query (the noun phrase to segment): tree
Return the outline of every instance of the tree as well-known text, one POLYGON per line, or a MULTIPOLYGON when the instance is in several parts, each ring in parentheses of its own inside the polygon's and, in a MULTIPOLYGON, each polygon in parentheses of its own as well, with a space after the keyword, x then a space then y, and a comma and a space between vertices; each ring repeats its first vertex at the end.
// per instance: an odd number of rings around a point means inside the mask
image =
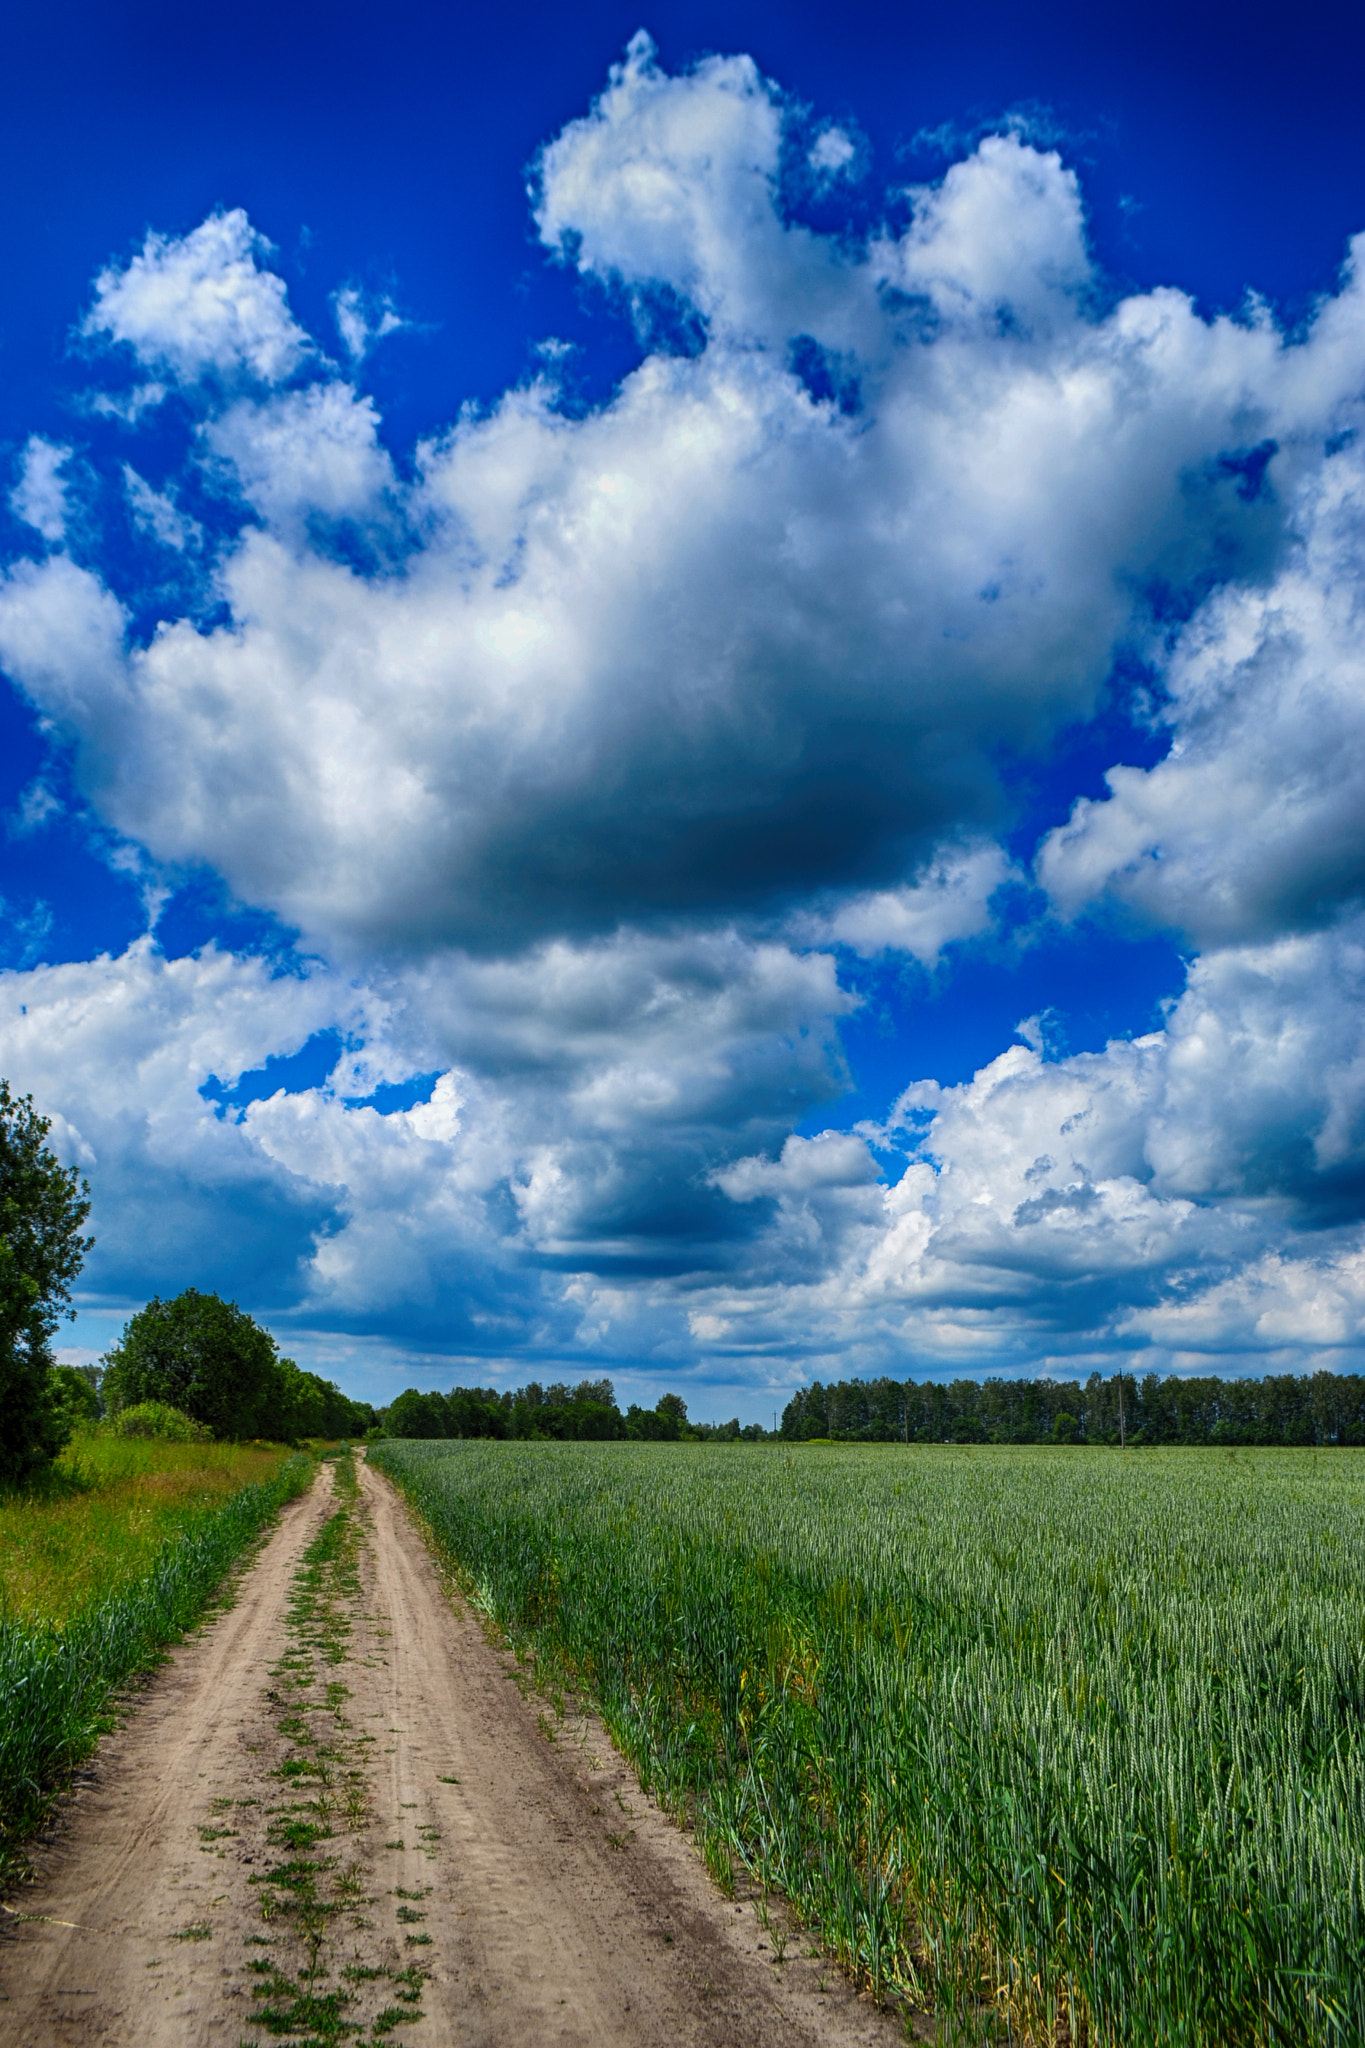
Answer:
POLYGON ((654 1410, 646 1410, 633 1403, 626 1413, 627 1434, 644 1441, 677 1441, 688 1433, 686 1404, 680 1396, 666 1392, 658 1402, 654 1410))
POLYGON ((97 1386, 89 1371, 58 1363, 51 1368, 51 1385, 54 1398, 72 1429, 98 1422, 102 1412, 97 1386))
POLYGON ((126 1324, 121 1343, 108 1355, 102 1391, 111 1411, 147 1401, 163 1401, 207 1425, 219 1438, 246 1438, 279 1432, 288 1419, 282 1413, 290 1376, 283 1371, 274 1340, 247 1312, 213 1294, 189 1288, 169 1302, 155 1298, 126 1324))
POLYGON ((394 1437, 430 1439, 447 1437, 450 1433, 444 1398, 437 1392, 424 1392, 410 1388, 399 1395, 384 1414, 384 1425, 387 1434, 394 1437))
POLYGON ((665 1393, 656 1404, 656 1413, 664 1418, 672 1425, 675 1436, 681 1436, 686 1429, 688 1417, 686 1404, 682 1397, 672 1393, 665 1393))
POLYGON ((64 1168, 44 1142, 51 1122, 37 1113, 30 1097, 14 1097, 7 1082, 0 1079, 0 1484, 19 1484, 46 1466, 70 1436, 71 1422, 52 1379, 51 1339, 69 1305, 71 1285, 93 1241, 80 1235, 90 1209, 89 1189, 74 1168, 64 1168))

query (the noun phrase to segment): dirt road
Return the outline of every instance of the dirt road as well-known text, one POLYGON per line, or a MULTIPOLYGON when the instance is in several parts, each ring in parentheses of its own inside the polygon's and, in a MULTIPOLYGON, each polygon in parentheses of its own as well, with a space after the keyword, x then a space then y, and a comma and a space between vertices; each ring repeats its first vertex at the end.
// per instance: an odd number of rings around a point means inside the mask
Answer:
POLYGON ((776 1917, 763 1926, 756 1901, 722 1899, 684 1838, 645 1798, 594 1722, 560 1720, 517 1684, 517 1668, 446 1595, 427 1549, 387 1481, 361 1467, 358 1491, 347 1467, 290 1508, 240 1586, 235 1605, 177 1653, 99 1756, 35 1858, 36 1882, 12 1899, 0 1935, 0 2048, 97 2043, 163 2048, 289 2040, 378 2044, 420 2018, 427 2048, 569 2043, 588 2048, 867 2048, 905 2039, 899 2023, 874 2009, 776 1917))

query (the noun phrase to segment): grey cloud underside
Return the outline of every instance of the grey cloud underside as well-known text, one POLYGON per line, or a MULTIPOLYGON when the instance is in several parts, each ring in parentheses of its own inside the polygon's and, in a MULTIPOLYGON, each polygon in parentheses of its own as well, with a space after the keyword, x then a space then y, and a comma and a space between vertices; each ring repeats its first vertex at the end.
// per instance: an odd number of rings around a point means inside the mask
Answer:
MULTIPOLYGON (((1079 184, 1054 153, 997 135, 852 243, 802 226, 782 189, 802 121, 747 59, 713 59, 669 78, 638 38, 591 112, 546 146, 531 197, 545 247, 619 297, 646 338, 641 364, 595 412, 572 416, 548 376, 393 461, 376 410, 298 325, 245 214, 228 212, 103 271, 83 331, 131 362, 136 388, 100 401, 132 434, 169 390, 197 425, 182 476, 121 460, 111 488, 198 600, 140 639, 108 553, 68 535, 67 452, 31 442, 14 491, 36 541, 0 583, 0 657, 75 754, 87 797, 159 874, 201 865, 302 932, 311 955, 289 976, 215 950, 169 963, 153 947, 0 979, 0 1058, 51 1107, 105 1204, 98 1284, 134 1293, 197 1261, 317 1327, 399 1333, 469 1355, 725 1361, 752 1375, 1113 1358, 1358 1359, 1365 1336, 1365 939, 1362 935, 1365 290, 1355 243, 1338 287, 1292 339, 1259 307, 1208 322, 1176 291, 1114 297, 1089 258, 1079 184), (1160 1032, 1068 1060, 1017 1045, 957 1089, 915 1079, 881 1125, 800 1138, 847 1082, 837 1032, 853 1008, 831 947, 933 964, 990 925, 993 893, 1018 874, 992 837, 1010 816, 996 764, 1093 710, 1119 650, 1148 666, 1165 757, 1144 770, 1121 762, 1039 850, 1034 876, 1065 918, 1107 907, 1203 946, 1160 1032), (325 1030, 346 1047, 327 1083, 217 1116, 199 1084, 249 1072, 325 1030), (436 1073, 430 1101, 381 1116, 375 1087, 436 1073), (650 345, 663 301, 689 317, 696 354, 650 345)), ((353 364, 397 317, 340 289, 336 315, 353 364)), ((806 155, 816 184, 861 175, 860 148, 819 130, 806 155)))

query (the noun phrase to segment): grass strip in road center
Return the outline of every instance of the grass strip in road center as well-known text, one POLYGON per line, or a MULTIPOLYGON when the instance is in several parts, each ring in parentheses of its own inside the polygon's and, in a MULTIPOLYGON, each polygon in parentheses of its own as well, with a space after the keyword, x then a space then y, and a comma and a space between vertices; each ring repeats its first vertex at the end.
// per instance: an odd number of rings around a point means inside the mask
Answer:
MULTIPOLYGON (((245 2025, 300 2048, 329 2048, 340 2042, 376 2048, 399 2028, 421 2021, 425 1968, 384 1964, 369 1915, 378 1904, 373 1842, 372 1735, 356 1728, 347 1707, 353 1694, 344 1674, 354 1654, 355 1623, 363 1618, 362 1555, 368 1534, 351 1454, 347 1450, 335 1464, 336 1507, 307 1548, 296 1573, 288 1610, 285 1652, 272 1668, 265 1700, 279 1749, 273 1771, 280 1793, 258 1811, 255 1799, 232 1819, 265 1863, 249 1879, 264 1931, 251 1937, 251 1946, 266 1952, 251 1959, 255 2009, 245 2025)), ((401 1905, 394 1916, 401 1926, 423 1917, 401 1905)))
POLYGON ((787 1894, 802 1917, 865 1982, 936 2010, 948 2038, 1131 2048, 1358 2048, 1365 2030, 1365 1453, 1260 1452, 523 1444, 389 1441, 370 1454, 403 1488, 470 1594, 549 1681, 588 1689, 645 1785, 691 1821, 721 1881, 734 1860, 787 1894))
POLYGON ((13 1581, 43 1588, 38 1617, 0 1607, 0 1885, 17 1877, 23 1868, 23 1842, 37 1826, 56 1790, 112 1723, 113 1696, 131 1677, 155 1663, 165 1647, 200 1619, 228 1572, 283 1504, 307 1488, 315 1468, 312 1459, 274 1447, 234 1461, 264 1475, 233 1486, 232 1446, 134 1445, 130 1449, 137 1479, 155 1478, 158 1457, 171 1483, 161 1490, 158 1539, 148 1544, 145 1530, 156 1514, 155 1501, 143 1510, 129 1494, 129 1459, 115 1460, 112 1484, 101 1488, 99 1472, 78 1472, 74 1486, 47 1499, 11 1498, 0 1504, 0 1523, 30 1523, 26 1562, 7 1551, 7 1590, 13 1598, 13 1581), (80 1521, 84 1509, 88 1544, 111 1543, 123 1528, 137 1568, 121 1571, 106 1557, 101 1567, 107 1587, 55 1619, 51 1610, 62 1605, 53 1559, 69 1553, 81 1566, 80 1521))

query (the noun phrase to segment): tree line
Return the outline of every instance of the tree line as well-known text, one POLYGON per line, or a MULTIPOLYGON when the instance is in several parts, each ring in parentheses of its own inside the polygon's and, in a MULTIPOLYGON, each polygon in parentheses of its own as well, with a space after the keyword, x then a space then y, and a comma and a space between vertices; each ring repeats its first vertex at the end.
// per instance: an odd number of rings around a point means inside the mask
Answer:
POLYGON ((1025 1379, 958 1380, 945 1384, 883 1378, 811 1385, 794 1395, 783 1413, 779 1434, 787 1440, 892 1441, 945 1443, 1074 1443, 1148 1445, 1316 1446, 1365 1445, 1365 1376, 1321 1372, 1254 1379, 1092 1373, 1084 1382, 1025 1379))
POLYGON ((611 1380, 606 1378, 580 1381, 577 1385, 531 1383, 514 1391, 455 1387, 445 1394, 406 1389, 380 1416, 385 1435, 407 1438, 483 1438, 616 1441, 720 1441, 763 1440, 768 1434, 757 1423, 742 1427, 737 1418, 722 1424, 690 1423, 683 1398, 667 1392, 651 1410, 633 1403, 622 1413, 611 1380))

